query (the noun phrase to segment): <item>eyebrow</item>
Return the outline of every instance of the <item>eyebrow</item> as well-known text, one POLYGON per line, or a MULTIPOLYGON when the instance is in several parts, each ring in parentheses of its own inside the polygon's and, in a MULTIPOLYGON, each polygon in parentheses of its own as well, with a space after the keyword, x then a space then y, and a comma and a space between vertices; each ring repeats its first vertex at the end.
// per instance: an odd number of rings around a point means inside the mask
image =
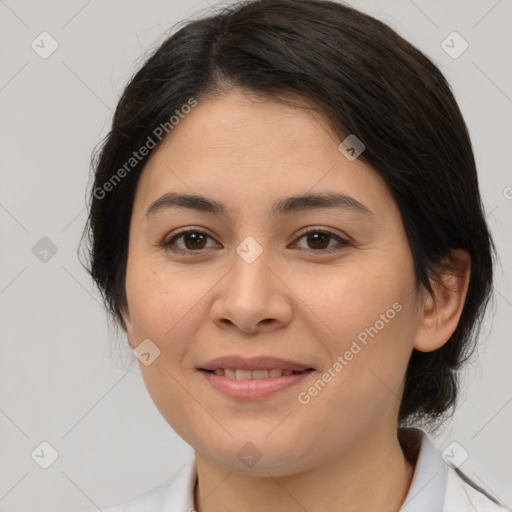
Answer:
MULTIPOLYGON (((309 193, 276 200, 272 205, 271 212, 274 216, 283 215, 306 210, 335 208, 348 210, 361 214, 370 218, 376 217, 371 210, 351 196, 338 192, 330 192, 326 193, 309 193)), ((211 198, 194 194, 182 194, 170 192, 163 195, 152 203, 148 208, 146 212, 146 216, 150 216, 161 210, 178 207, 185 208, 207 213, 227 215, 228 211, 227 207, 223 204, 211 198)))

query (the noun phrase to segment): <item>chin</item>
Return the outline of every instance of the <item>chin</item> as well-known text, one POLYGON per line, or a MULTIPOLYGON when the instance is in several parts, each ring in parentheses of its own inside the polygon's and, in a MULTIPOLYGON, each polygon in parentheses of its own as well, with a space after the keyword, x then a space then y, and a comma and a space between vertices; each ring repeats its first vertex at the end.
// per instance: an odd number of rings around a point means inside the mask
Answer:
POLYGON ((273 476, 284 476, 304 470, 312 465, 312 461, 307 462, 308 456, 297 453, 297 443, 290 437, 277 436, 273 439, 268 438, 266 432, 257 437, 254 433, 240 436, 235 432, 230 431, 235 438, 221 444, 209 444, 201 443, 206 449, 197 449, 203 457, 231 471, 254 476, 268 477, 269 473, 273 476))

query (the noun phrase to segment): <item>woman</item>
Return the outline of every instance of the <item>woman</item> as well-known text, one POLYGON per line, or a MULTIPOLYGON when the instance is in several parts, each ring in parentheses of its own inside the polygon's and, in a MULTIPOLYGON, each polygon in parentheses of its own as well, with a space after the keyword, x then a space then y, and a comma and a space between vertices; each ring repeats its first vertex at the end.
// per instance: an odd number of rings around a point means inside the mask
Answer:
POLYGON ((381 22, 339 3, 319 0, 260 0, 231 6, 215 16, 191 22, 163 43, 129 82, 116 110, 112 128, 96 160, 89 224, 92 241, 90 270, 113 316, 125 330, 152 399, 171 427, 194 448, 194 457, 176 478, 132 501, 107 511, 313 511, 446 512, 506 510, 462 474, 447 464, 422 431, 409 427, 420 422, 433 428, 455 407, 457 393, 456 373, 473 348, 492 287, 493 245, 484 217, 471 143, 462 115, 444 77, 429 59, 381 22))

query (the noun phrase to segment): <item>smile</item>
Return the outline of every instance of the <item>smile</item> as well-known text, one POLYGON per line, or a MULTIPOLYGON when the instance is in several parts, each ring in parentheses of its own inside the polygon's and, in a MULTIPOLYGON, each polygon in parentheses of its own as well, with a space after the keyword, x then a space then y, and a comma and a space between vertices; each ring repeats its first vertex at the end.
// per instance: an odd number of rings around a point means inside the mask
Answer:
POLYGON ((224 369, 206 370, 202 369, 199 373, 205 377, 208 384, 215 390, 223 395, 235 400, 259 400, 268 398, 277 393, 291 388, 316 371, 312 369, 301 371, 295 371, 287 369, 252 370, 238 369, 224 369))
POLYGON ((231 379, 241 380, 274 378, 283 376, 287 376, 295 374, 304 373, 302 372, 284 369, 276 369, 278 368, 270 369, 255 370, 237 369, 229 369, 219 369, 211 370, 210 372, 217 376, 224 376, 231 379))

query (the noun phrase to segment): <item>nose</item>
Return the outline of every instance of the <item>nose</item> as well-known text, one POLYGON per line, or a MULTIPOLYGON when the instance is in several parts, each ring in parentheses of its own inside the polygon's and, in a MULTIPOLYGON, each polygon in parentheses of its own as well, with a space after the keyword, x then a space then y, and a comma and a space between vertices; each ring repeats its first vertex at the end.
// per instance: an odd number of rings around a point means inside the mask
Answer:
POLYGON ((219 284, 218 293, 212 305, 210 312, 213 321, 221 329, 234 328, 250 335, 259 331, 268 332, 284 327, 290 323, 293 311, 292 304, 293 293, 280 277, 278 269, 267 251, 263 251, 257 259, 249 263, 236 253, 233 259, 233 267, 219 284))

